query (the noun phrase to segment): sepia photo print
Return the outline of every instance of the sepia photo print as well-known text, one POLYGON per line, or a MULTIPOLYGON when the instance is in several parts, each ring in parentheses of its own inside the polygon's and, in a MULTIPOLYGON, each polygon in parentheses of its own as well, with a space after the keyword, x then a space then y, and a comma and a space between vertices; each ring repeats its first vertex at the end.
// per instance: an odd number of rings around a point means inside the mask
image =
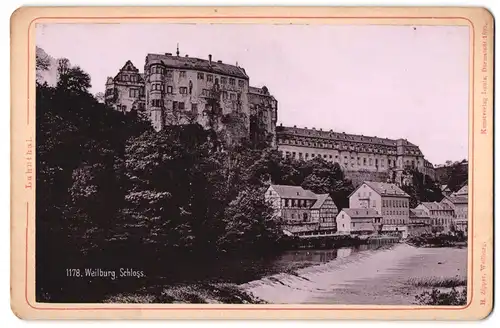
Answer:
POLYGON ((36 23, 36 134, 31 142, 35 152, 36 204, 35 298, 38 303, 322 304, 343 305, 465 306, 468 301, 469 181, 470 28, 463 25, 304 24, 112 23, 42 23, 36 23))

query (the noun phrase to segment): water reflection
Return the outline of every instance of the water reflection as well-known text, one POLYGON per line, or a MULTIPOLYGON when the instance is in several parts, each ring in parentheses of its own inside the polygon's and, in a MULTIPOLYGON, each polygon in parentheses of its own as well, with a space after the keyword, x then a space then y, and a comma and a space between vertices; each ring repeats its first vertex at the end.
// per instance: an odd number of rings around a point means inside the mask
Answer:
POLYGON ((179 263, 174 267, 168 267, 175 270, 169 277, 163 274, 163 278, 170 282, 175 281, 180 283, 201 282, 226 282, 240 284, 261 279, 268 276, 280 273, 292 273, 299 269, 310 266, 317 265, 332 261, 336 259, 348 257, 365 250, 381 248, 381 245, 375 244, 369 244, 350 247, 345 247, 337 249, 302 249, 286 251, 278 255, 257 258, 253 257, 242 257, 238 258, 213 260, 199 263, 195 271, 192 268, 192 263, 188 262, 184 266, 179 263))
POLYGON ((307 249, 288 251, 279 256, 275 261, 278 263, 297 263, 318 264, 325 263, 334 260, 338 258, 344 258, 350 256, 355 253, 358 252, 371 249, 376 249, 381 247, 381 245, 375 244, 368 244, 366 245, 362 245, 351 247, 345 247, 337 249, 327 249, 329 250, 320 249, 316 250, 312 249, 307 249))

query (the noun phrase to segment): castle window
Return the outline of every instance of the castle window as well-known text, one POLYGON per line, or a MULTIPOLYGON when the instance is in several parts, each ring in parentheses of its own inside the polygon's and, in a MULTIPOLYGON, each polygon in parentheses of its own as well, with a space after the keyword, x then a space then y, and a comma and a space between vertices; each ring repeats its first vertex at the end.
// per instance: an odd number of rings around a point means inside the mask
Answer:
POLYGON ((131 81, 133 82, 137 82, 137 76, 135 75, 131 75, 133 76, 130 76, 131 81))
POLYGON ((238 86, 240 87, 244 87, 244 83, 245 84, 243 80, 238 80, 238 86))
POLYGON ((296 156, 296 152, 292 152, 292 158, 295 158, 296 156))
POLYGON ((203 73, 199 73, 198 72, 197 77, 199 80, 203 80, 204 78, 204 74, 203 73))
POLYGON ((163 100, 161 99, 152 99, 151 102, 151 106, 156 107, 162 107, 163 105, 163 100))
POLYGON ((157 73, 155 74, 163 74, 163 67, 159 66, 154 66, 152 67, 151 68, 151 73, 153 74, 157 73))
POLYGON ((127 75, 122 75, 122 81, 126 81, 125 82, 129 81, 129 76, 127 75))
POLYGON ((227 82, 227 78, 225 77, 221 77, 221 84, 226 84, 227 82))
POLYGON ((371 166, 373 164, 373 160, 371 157, 369 160, 369 165, 371 166))
POLYGON ((333 156, 331 155, 329 155, 329 157, 331 160, 333 156))
POLYGON ((178 102, 177 101, 173 101, 173 110, 177 110, 178 108, 178 102))
POLYGON ((129 92, 129 97, 133 98, 137 98, 139 95, 139 90, 137 89, 130 89, 129 92))
POLYGON ((311 157, 315 157, 315 154, 311 154, 311 157))
POLYGON ((309 153, 305 153, 305 158, 308 159, 309 155, 309 153))
POLYGON ((299 153, 299 159, 302 159, 303 157, 303 155, 300 151, 299 153))
POLYGON ((227 99, 228 98, 228 94, 227 91, 223 91, 222 94, 222 99, 227 99))
POLYGON ((172 78, 173 76, 173 71, 171 70, 167 70, 166 73, 166 77, 168 78, 172 78))
POLYGON ((208 82, 212 82, 213 80, 213 75, 209 74, 207 74, 207 80, 208 82))
POLYGON ((233 86, 235 85, 235 79, 233 78, 229 78, 229 84, 233 86))
POLYGON ((363 165, 366 166, 366 158, 363 158, 363 165))
POLYGON ((187 87, 180 87, 179 90, 180 94, 187 94, 187 87))
POLYGON ((181 78, 185 78, 186 76, 186 71, 180 71, 179 74, 180 79, 181 78))
POLYGON ((191 105, 191 111, 195 113, 199 113, 198 112, 197 104, 193 103, 191 105))
POLYGON ((375 159, 375 165, 378 166, 378 159, 375 159))
POLYGON ((155 91, 162 91, 163 89, 163 84, 159 83, 153 83, 152 86, 152 90, 155 91))
POLYGON ((173 87, 171 86, 167 86, 167 94, 172 94, 173 92, 173 87))
POLYGON ((325 158, 327 158, 327 155, 325 154, 322 156, 325 158))
POLYGON ((184 110, 185 108, 185 103, 183 102, 179 102, 178 104, 179 110, 184 110))
POLYGON ((234 93, 230 93, 230 100, 234 101, 235 99, 236 101, 236 94, 234 93))

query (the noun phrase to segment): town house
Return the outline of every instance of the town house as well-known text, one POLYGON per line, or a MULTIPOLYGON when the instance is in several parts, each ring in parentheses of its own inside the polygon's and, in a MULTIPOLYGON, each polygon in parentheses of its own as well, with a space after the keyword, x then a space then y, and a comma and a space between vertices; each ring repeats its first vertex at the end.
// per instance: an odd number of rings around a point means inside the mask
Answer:
POLYGON ((451 207, 454 211, 454 217, 452 222, 453 226, 457 231, 463 231, 467 236, 468 218, 468 189, 467 184, 458 191, 448 196, 445 196, 441 202, 451 207))
POLYGON ((382 232, 390 234, 400 234, 405 239, 408 233, 409 215, 409 195, 396 185, 392 183, 388 183, 368 181, 364 181, 349 197, 349 206, 351 209, 364 208, 369 208, 374 210, 382 216, 382 232))
POLYGON ((452 207, 445 203, 431 202, 423 202, 416 207, 416 209, 423 210, 426 214, 430 216, 431 220, 432 228, 433 232, 448 232, 453 221, 455 213, 452 207))
POLYGON ((376 210, 367 208, 343 208, 337 216, 337 230, 339 234, 366 235, 375 234, 379 232, 382 224, 382 217, 376 210))
POLYGON ((293 234, 301 235, 320 234, 332 234, 336 232, 335 216, 339 212, 336 206, 328 194, 316 194, 309 190, 306 190, 299 186, 279 185, 272 185, 266 190, 265 197, 266 200, 274 210, 275 215, 281 224, 283 229, 293 234))

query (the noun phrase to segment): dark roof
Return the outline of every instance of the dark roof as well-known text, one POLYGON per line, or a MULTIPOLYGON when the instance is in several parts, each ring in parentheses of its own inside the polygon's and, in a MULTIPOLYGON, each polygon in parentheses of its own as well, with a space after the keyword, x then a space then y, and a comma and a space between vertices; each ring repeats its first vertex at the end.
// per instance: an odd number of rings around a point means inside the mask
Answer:
POLYGON ((314 200, 317 199, 317 195, 311 191, 310 190, 306 190, 299 186, 281 185, 272 185, 269 187, 271 187, 277 192, 279 196, 283 198, 300 199, 310 199, 314 200))
POLYGON ((423 217, 424 218, 428 218, 429 216, 427 215, 423 209, 410 209, 410 217, 415 217, 419 218, 423 217))
POLYGON ((447 198, 454 204, 467 204, 468 202, 468 196, 458 196, 453 194, 448 197, 445 198, 447 198))
POLYGON ((343 211, 352 218, 365 218, 382 217, 381 215, 377 213, 377 211, 373 209, 359 208, 345 208, 341 210, 343 211))
POLYGON ((317 196, 317 200, 311 208, 312 209, 320 209, 324 202, 330 197, 329 194, 320 194, 318 195, 317 196))
POLYGON ((148 54, 146 58, 146 64, 160 63, 168 67, 182 69, 188 69, 209 72, 232 76, 248 80, 249 78, 244 69, 240 67, 215 61, 209 61, 209 60, 192 57, 184 57, 172 55, 160 54, 148 54))
POLYGON ((290 134, 300 136, 305 136, 309 137, 314 136, 327 139, 339 140, 382 145, 389 146, 396 146, 399 140, 405 147, 413 147, 420 152, 419 148, 415 145, 404 139, 398 139, 398 140, 392 139, 368 136, 352 134, 348 134, 339 132, 327 131, 312 129, 292 127, 281 126, 279 129, 281 134, 290 134))
POLYGON ((467 184, 465 185, 459 190, 452 195, 459 196, 468 196, 468 186, 467 184))
POLYGON ((450 190, 447 185, 441 185, 441 191, 445 191, 446 189, 450 190))
POLYGON ((367 185, 371 188, 376 192, 382 196, 391 196, 410 197, 409 195, 396 185, 392 183, 379 182, 367 181, 362 182, 367 185))
POLYGON ((267 87, 259 87, 249 86, 249 90, 247 91, 251 94, 254 94, 262 96, 273 97, 270 93, 267 87))
POLYGON ((445 203, 429 202, 423 202, 420 204, 431 210, 453 210, 449 205, 445 203))

